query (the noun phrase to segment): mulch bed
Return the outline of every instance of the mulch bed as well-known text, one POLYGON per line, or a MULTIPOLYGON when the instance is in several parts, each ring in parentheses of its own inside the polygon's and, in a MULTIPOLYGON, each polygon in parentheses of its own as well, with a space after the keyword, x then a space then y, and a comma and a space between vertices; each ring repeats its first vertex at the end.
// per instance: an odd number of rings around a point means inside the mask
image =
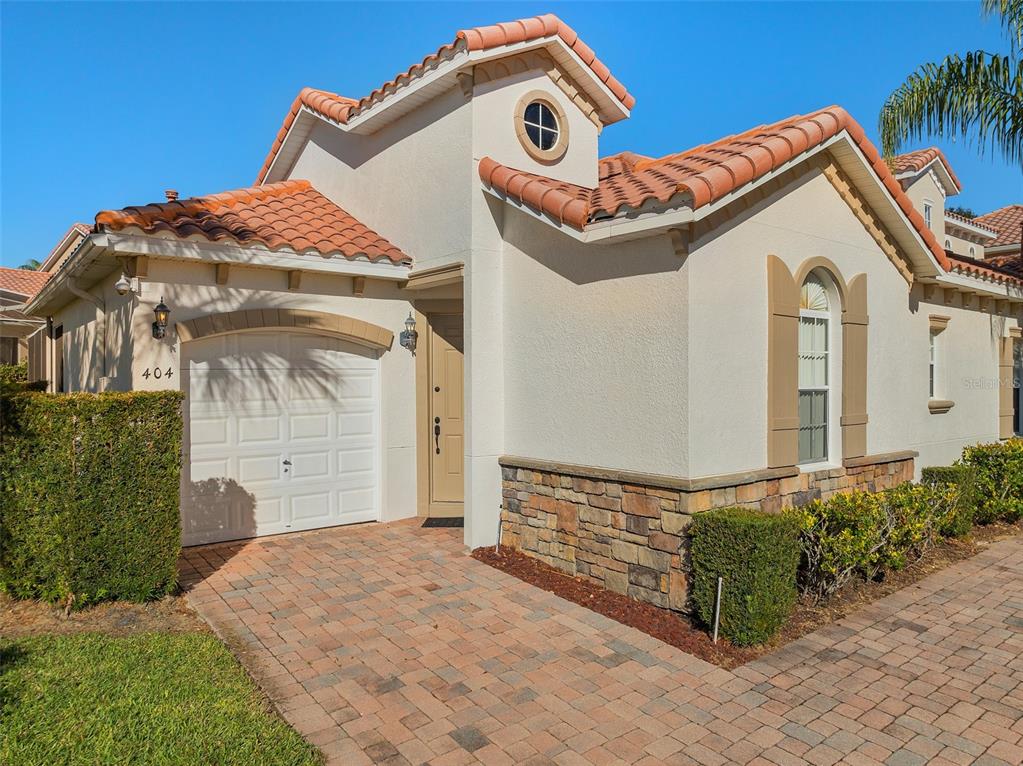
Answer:
POLYGON ((997 524, 975 528, 969 539, 944 541, 930 548, 921 559, 898 571, 889 572, 882 581, 853 581, 825 603, 815 603, 809 599, 801 599, 788 622, 770 643, 753 647, 737 647, 722 637, 716 645, 705 630, 687 617, 607 590, 588 580, 567 575, 537 560, 507 547, 487 547, 473 550, 472 557, 528 583, 643 632, 683 651, 728 669, 747 663, 823 626, 841 619, 860 607, 913 584, 939 570, 980 553, 993 542, 1023 534, 1023 523, 997 524))
POLYGON ((65 615, 63 607, 37 601, 22 601, 0 594, 0 635, 7 639, 41 635, 62 635, 75 633, 96 632, 119 637, 138 633, 159 632, 167 633, 208 632, 208 627, 191 608, 183 596, 170 596, 149 603, 105 602, 65 615))

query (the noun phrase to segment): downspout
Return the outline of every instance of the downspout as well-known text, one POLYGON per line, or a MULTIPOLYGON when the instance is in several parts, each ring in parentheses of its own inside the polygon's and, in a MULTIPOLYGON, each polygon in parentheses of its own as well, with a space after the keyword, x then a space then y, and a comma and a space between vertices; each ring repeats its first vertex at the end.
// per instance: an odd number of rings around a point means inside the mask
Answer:
POLYGON ((79 298, 87 301, 95 306, 99 313, 97 320, 97 343, 101 352, 101 372, 104 379, 108 377, 107 362, 106 329, 107 319, 105 303, 102 299, 81 288, 73 278, 69 278, 66 283, 69 292, 79 298))

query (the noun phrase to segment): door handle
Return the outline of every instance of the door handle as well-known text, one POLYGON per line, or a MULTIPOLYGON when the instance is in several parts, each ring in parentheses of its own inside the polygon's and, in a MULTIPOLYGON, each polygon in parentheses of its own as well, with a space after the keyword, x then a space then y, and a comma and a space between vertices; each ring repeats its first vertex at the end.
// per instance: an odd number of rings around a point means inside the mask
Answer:
POLYGON ((285 473, 289 471, 289 468, 292 464, 290 460, 286 458, 283 461, 283 465, 285 466, 284 471, 285 473))
POLYGON ((435 444, 436 454, 440 454, 439 438, 441 430, 440 422, 440 418, 436 416, 435 421, 434 428, 435 444))

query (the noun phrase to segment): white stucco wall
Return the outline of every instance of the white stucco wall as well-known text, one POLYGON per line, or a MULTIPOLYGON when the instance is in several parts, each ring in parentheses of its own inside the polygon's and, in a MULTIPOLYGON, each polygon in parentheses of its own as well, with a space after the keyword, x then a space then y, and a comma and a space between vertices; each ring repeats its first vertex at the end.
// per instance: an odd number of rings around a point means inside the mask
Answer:
MULTIPOLYGON (((690 356, 690 475, 694 477, 762 468, 766 465, 767 254, 779 255, 793 273, 810 257, 823 256, 835 263, 845 281, 860 273, 867 273, 869 310, 867 392, 868 401, 867 454, 913 449, 921 452, 916 466, 950 463, 965 444, 998 439, 998 386, 972 386, 966 378, 998 379, 996 336, 1004 335, 1005 320, 960 306, 931 306, 919 303, 920 288, 913 291, 823 176, 807 175, 699 242, 689 258, 691 351, 690 356), (928 408, 929 317, 931 313, 952 317, 943 339, 946 345, 947 398, 957 403, 947 415, 931 414, 928 408)), ((840 369, 834 366, 832 380, 838 385, 840 369)))
POLYGON ((905 189, 907 195, 921 216, 924 216, 924 206, 927 201, 932 205, 931 230, 939 243, 944 243, 944 218, 945 196, 932 171, 927 170, 915 177, 905 189))
POLYGON ((473 144, 476 161, 488 155, 501 164, 521 170, 592 188, 597 185, 598 129, 557 86, 546 73, 536 71, 522 73, 475 86, 473 101, 474 138, 473 144), (533 158, 523 147, 515 131, 516 110, 521 97, 533 91, 539 91, 561 108, 568 123, 568 146, 563 156, 555 162, 543 163, 533 158))
POLYGON ((946 233, 943 239, 938 240, 944 245, 946 241, 951 246, 946 249, 948 249, 957 254, 978 259, 984 259, 984 249, 983 245, 963 239, 952 234, 946 233))
POLYGON ((309 180, 315 188, 366 225, 381 234, 414 259, 417 270, 468 259, 472 181, 472 109, 459 87, 453 87, 433 100, 370 135, 357 135, 320 121, 297 158, 287 177, 309 180))
MULTIPOLYGON (((69 391, 178 389, 181 384, 182 348, 171 326, 164 340, 152 338, 153 308, 162 298, 171 309, 171 324, 214 313, 257 308, 298 308, 351 316, 399 332, 410 309, 408 297, 392 282, 367 280, 364 297, 353 296, 351 277, 319 274, 306 277, 302 290, 288 291, 286 271, 232 267, 227 286, 216 285, 213 264, 191 264, 151 258, 149 276, 142 284, 142 297, 120 297, 113 289, 114 274, 92 290, 95 294, 106 292, 109 312, 107 369, 111 379, 103 381, 94 306, 77 299, 54 317, 54 322, 65 326, 66 379, 69 391), (162 373, 158 380, 152 372, 158 368, 162 373)), ((380 354, 382 438, 383 512, 385 520, 416 515, 414 357, 394 342, 393 347, 380 354)))
POLYGON ((687 303, 692 300, 685 266, 665 236, 616 246, 582 245, 518 210, 508 210, 505 217, 504 279, 505 419, 507 452, 514 455, 587 465, 672 475, 687 475, 689 460, 686 438, 687 303))

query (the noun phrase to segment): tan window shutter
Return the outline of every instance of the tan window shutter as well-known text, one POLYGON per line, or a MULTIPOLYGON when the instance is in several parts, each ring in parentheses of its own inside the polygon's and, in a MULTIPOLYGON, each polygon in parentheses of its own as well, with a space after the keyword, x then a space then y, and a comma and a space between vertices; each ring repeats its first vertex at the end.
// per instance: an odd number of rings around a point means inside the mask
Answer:
POLYGON ((860 274, 850 279, 847 287, 846 302, 842 317, 843 326, 842 415, 841 420, 843 459, 861 457, 867 453, 867 359, 868 329, 867 274, 860 274))
POLYGON ((768 427, 767 440, 768 468, 794 466, 798 459, 798 327, 800 290, 787 266, 777 256, 769 255, 767 261, 769 322, 768 331, 768 427))
POLYGON ((1015 339, 1011 337, 1001 338, 999 369, 999 437, 1005 439, 1014 437, 1013 408, 1013 398, 1014 372, 1013 347, 1015 339))

